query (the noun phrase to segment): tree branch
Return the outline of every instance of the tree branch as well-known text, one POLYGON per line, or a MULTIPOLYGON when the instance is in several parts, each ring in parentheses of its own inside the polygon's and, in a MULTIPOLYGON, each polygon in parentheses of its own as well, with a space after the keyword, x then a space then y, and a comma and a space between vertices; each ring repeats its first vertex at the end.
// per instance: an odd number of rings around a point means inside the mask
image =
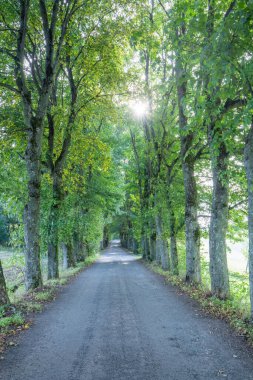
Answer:
POLYGON ((16 88, 6 83, 4 83, 0 82, 0 86, 5 88, 11 91, 17 93, 15 94, 21 95, 21 92, 16 88))
POLYGON ((229 211, 230 211, 237 208, 239 206, 244 204, 247 205, 247 199, 245 198, 238 202, 233 205, 229 206, 229 211))
POLYGON ((162 8, 167 17, 169 18, 169 13, 166 9, 164 5, 161 1, 162 0, 158 0, 158 2, 162 8))
POLYGON ((25 49, 25 43, 27 32, 28 12, 29 14, 30 0, 20 0, 20 26, 18 34, 17 43, 17 57, 16 61, 15 74, 17 86, 24 100, 26 105, 28 105, 31 109, 31 101, 30 94, 26 86, 26 83, 24 69, 23 63, 24 65, 25 49))
POLYGON ((237 1, 235 0, 234 0, 231 2, 229 7, 225 13, 224 18, 223 16, 223 21, 225 21, 229 16, 233 10, 235 6, 237 1))

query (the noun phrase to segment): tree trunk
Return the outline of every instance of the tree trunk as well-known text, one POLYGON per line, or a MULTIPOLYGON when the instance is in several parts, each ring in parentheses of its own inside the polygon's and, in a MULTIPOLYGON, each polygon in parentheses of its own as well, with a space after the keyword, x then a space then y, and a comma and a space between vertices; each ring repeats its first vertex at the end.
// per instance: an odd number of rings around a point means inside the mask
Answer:
POLYGON ((150 237, 150 257, 151 261, 154 261, 156 258, 156 234, 157 233, 153 232, 150 237))
POLYGON ((148 259, 150 255, 150 250, 149 241, 146 234, 142 235, 142 253, 143 259, 148 260, 148 259))
POLYGON ((59 267, 58 269, 59 263, 59 256, 58 247, 56 242, 52 240, 49 244, 48 242, 48 279, 52 279, 59 278, 59 267))
POLYGON ((78 262, 82 261, 81 257, 80 257, 81 255, 79 241, 78 234, 75 230, 72 236, 72 241, 73 253, 74 257, 76 260, 76 262, 78 262))
POLYGON ((68 267, 67 252, 67 247, 65 243, 62 243, 61 246, 63 258, 63 269, 67 269, 68 267))
POLYGON ((75 257, 73 250, 73 245, 70 243, 62 243, 61 246, 63 254, 63 268, 66 269, 71 267, 75 267, 76 266, 76 262, 75 257))
POLYGON ((172 231, 171 229, 170 242, 170 249, 171 265, 171 269, 173 274, 175 275, 179 275, 178 260, 177 242, 177 240, 175 231, 172 231))
POLYGON ((79 262, 83 262, 85 260, 85 256, 83 251, 83 247, 81 241, 79 240, 78 239, 75 245, 75 250, 76 254, 75 252, 76 261, 79 262))
POLYGON ((128 236, 127 245, 128 246, 128 250, 132 252, 133 250, 133 238, 132 233, 131 231, 131 235, 128 236))
POLYGON ((190 161, 188 156, 188 158, 184 160, 183 167, 184 180, 185 196, 185 215, 186 237, 186 282, 201 283, 200 257, 200 230, 197 217, 198 202, 197 195, 197 190, 196 183, 194 175, 194 164, 190 161))
POLYGON ((197 188, 194 173, 194 168, 195 158, 191 152, 194 139, 194 133, 187 131, 188 121, 184 111, 184 101, 186 96, 187 84, 186 74, 179 57, 177 57, 176 64, 177 92, 178 99, 179 119, 181 150, 181 155, 184 181, 185 197, 185 217, 186 239, 186 282, 201 283, 200 256, 200 230, 197 217, 198 203, 197 188))
POLYGON ((0 306, 2 306, 9 303, 9 300, 7 292, 5 280, 2 268, 1 259, 0 262, 0 306))
MULTIPOLYGON (((104 249, 108 247, 109 245, 109 229, 108 225, 105 225, 103 229, 103 247, 104 249)), ((128 245, 128 240, 126 244, 128 245)))
POLYGON ((84 260, 85 260, 87 255, 87 251, 85 243, 82 241, 79 243, 81 244, 81 248, 83 259, 84 260))
POLYGON ((162 252, 161 241, 161 231, 159 231, 158 221, 156 216, 155 221, 156 234, 155 251, 155 260, 158 265, 160 265, 162 262, 162 252))
POLYGON ((133 252, 134 254, 138 254, 138 243, 136 239, 133 239, 133 252))
POLYGON ((250 291, 251 313, 251 319, 253 322, 253 122, 252 120, 251 128, 249 132, 246 140, 245 149, 245 165, 247 178, 248 198, 248 222, 249 244, 249 256, 248 260, 249 276, 250 291))
POLYGON ((222 142, 218 143, 215 139, 214 128, 210 127, 209 130, 209 141, 212 158, 213 189, 212 196, 212 202, 211 217, 209 233, 209 247, 210 265, 211 287, 212 293, 221 299, 225 299, 229 297, 229 277, 227 264, 226 245, 226 237, 228 222, 228 180, 227 176, 228 164, 227 162, 228 158, 228 153, 225 144, 222 142), (218 155, 216 156, 214 152, 218 150, 218 155), (219 144, 218 147, 215 145, 219 144))
POLYGON ((168 191, 167 197, 167 201, 169 213, 169 219, 170 239, 170 250, 171 266, 171 270, 173 274, 177 275, 179 274, 178 263, 177 239, 176 226, 176 221, 170 194, 168 191))
POLYGON ((76 262, 80 262, 84 261, 85 257, 84 249, 83 244, 80 240, 79 238, 79 234, 76 232, 74 232, 73 235, 73 245, 74 257, 76 258, 76 262))
POLYGON ((41 170, 41 157, 42 135, 43 130, 42 125, 42 121, 34 120, 28 133, 28 140, 25 158, 26 162, 28 177, 28 200, 24 212, 24 232, 26 249, 25 247, 25 257, 26 269, 25 276, 26 288, 27 290, 36 288, 42 285, 42 281, 40 261, 40 204, 41 170))
POLYGON ((162 219, 160 215, 157 215, 155 219, 156 223, 156 253, 157 261, 160 260, 163 269, 165 270, 169 270, 171 268, 170 267, 167 243, 163 237, 162 219))
POLYGON ((72 243, 68 243, 67 246, 67 256, 68 268, 71 267, 75 267, 76 265, 76 258, 74 252, 72 243))
POLYGON ((48 279, 59 278, 59 260, 58 243, 59 245, 58 238, 58 227, 59 223, 60 209, 62 201, 61 186, 62 188, 62 177, 61 173, 57 173, 56 170, 53 174, 53 197, 49 215, 48 236, 48 279))

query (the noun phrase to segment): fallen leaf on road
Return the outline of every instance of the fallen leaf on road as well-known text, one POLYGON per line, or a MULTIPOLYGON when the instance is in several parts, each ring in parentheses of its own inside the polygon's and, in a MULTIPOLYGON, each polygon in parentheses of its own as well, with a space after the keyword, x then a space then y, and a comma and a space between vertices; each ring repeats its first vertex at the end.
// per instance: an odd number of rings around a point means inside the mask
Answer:
POLYGON ((226 375, 225 371, 221 370, 218 371, 218 376, 220 376, 227 377, 227 373, 226 375))

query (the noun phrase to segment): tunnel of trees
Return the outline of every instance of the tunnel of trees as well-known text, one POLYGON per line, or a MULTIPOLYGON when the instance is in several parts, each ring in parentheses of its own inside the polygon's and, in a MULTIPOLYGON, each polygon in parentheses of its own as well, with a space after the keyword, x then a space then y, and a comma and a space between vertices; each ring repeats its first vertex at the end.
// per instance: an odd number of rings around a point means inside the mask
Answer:
MULTIPOLYGON (((78 0, 0 0, 0 134, 1 138, 0 161, 0 243, 24 253, 25 285, 27 291, 40 287, 45 276, 49 279, 58 278, 62 262, 67 268, 107 246, 112 236, 120 236, 122 246, 153 262, 190 284, 209 287, 212 295, 223 300, 237 298, 227 261, 227 241, 248 241, 248 274, 237 281, 237 289, 245 300, 247 317, 253 317, 253 24, 253 4, 251 0, 146 0, 142 1, 78 0), (208 242, 209 265, 203 255, 203 240, 208 242)), ((9 304, 8 282, 4 277, 6 267, 0 263, 0 305, 9 304)))

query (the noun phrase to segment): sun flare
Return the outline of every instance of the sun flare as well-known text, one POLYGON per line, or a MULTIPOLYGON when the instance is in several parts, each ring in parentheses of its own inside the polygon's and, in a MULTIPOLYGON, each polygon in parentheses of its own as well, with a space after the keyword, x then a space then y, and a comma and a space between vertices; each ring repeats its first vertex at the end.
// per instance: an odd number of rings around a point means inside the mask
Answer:
POLYGON ((145 116, 148 112, 148 106, 147 102, 140 100, 134 100, 130 102, 130 108, 135 116, 138 118, 141 118, 145 116))

